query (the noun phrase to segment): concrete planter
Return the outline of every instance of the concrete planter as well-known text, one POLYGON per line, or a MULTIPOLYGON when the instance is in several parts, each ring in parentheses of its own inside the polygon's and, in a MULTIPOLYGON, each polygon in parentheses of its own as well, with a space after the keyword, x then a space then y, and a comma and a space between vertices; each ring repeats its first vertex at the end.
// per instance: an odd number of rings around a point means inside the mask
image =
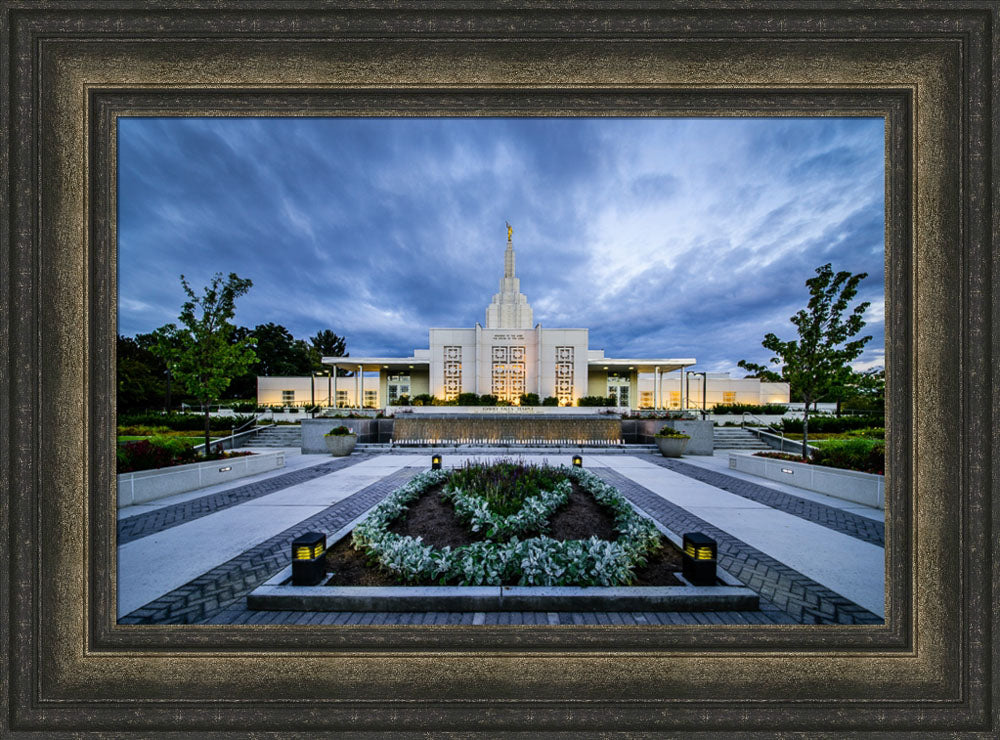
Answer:
POLYGON ((884 476, 817 465, 799 463, 750 455, 733 453, 729 458, 730 468, 845 500, 863 504, 881 509, 885 508, 885 487, 884 476))
POLYGON ((324 440, 328 451, 334 456, 346 456, 351 454, 355 447, 357 441, 357 437, 354 433, 347 435, 325 435, 324 440))
POLYGON ((689 439, 680 437, 655 437, 657 446, 664 457, 681 457, 688 444, 689 439))
POLYGON ((119 474, 117 478, 118 486, 117 507, 121 508, 130 505, 146 503, 177 494, 284 467, 285 463, 285 452, 261 453, 221 460, 181 465, 158 469, 119 474))

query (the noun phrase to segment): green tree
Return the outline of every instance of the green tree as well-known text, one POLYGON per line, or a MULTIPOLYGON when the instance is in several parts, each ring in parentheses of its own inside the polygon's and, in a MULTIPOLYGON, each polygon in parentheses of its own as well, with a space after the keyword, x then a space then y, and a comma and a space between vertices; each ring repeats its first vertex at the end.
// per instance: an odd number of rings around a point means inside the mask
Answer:
POLYGON ((165 381, 165 366, 157 356, 135 338, 118 335, 116 359, 117 365, 117 409, 119 413, 152 408, 162 398, 165 381))
POLYGON ((252 285, 252 280, 242 279, 232 272, 224 281, 222 273, 216 273, 203 295, 197 297, 182 274, 180 279, 188 300, 183 304, 179 318, 180 326, 169 324, 156 330, 157 340, 154 351, 166 364, 176 382, 204 406, 205 453, 210 452, 210 404, 221 397, 233 377, 243 374, 254 360, 255 355, 247 340, 233 343, 231 338, 235 328, 230 322, 234 315, 236 299, 247 293, 252 285))
POLYGON ((255 327, 251 334, 252 345, 256 354, 257 360, 253 368, 258 376, 306 376, 311 373, 314 365, 314 349, 304 341, 295 339, 286 327, 269 322, 255 327))
MULTIPOLYGON (((803 429, 803 459, 807 458, 809 405, 830 392, 833 388, 844 385, 852 372, 848 364, 860 355, 870 336, 854 339, 865 324, 862 316, 870 304, 863 301, 845 315, 861 281, 868 273, 852 274, 843 270, 834 274, 830 263, 816 269, 816 276, 805 281, 811 295, 807 307, 790 318, 798 332, 798 340, 782 341, 773 333, 766 334, 762 342, 763 347, 774 353, 769 362, 780 366, 780 374, 801 396, 805 405, 803 429)), ((774 372, 765 366, 740 360, 738 365, 754 373, 774 372)))
MULTIPOLYGON (((346 339, 338 335, 331 330, 326 329, 309 338, 311 345, 316 354, 314 370, 322 371, 328 368, 321 363, 322 357, 349 357, 349 352, 346 352, 346 339)), ((337 377, 346 377, 353 374, 338 366, 337 377)))

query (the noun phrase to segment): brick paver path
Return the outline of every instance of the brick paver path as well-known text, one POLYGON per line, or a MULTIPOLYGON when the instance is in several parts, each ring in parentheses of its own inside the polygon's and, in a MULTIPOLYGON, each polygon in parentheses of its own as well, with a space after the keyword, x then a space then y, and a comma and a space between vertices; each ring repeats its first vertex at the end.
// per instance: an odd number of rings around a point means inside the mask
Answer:
POLYGON ((615 487, 644 511, 679 536, 685 532, 701 531, 718 542, 718 561, 720 566, 772 604, 785 611, 798 623, 817 624, 833 623, 856 624, 882 624, 884 619, 700 518, 622 475, 608 468, 595 468, 590 470, 615 487))
POLYGON ((354 455, 274 476, 269 478, 168 506, 119 520, 117 530, 118 534, 117 545, 121 546, 130 542, 275 492, 299 484, 315 479, 358 463, 372 455, 354 455))
MULTIPOLYGON (((719 565, 761 595, 761 611, 725 612, 356 612, 250 611, 245 607, 245 595, 290 563, 289 541, 310 528, 333 532, 348 524, 425 467, 403 468, 123 617, 120 623, 298 624, 317 625, 413 625, 444 624, 487 625, 687 625, 712 624, 749 625, 809 623, 882 623, 883 619, 610 469, 592 469, 646 512, 674 532, 700 530, 719 541, 719 565)), ((360 461, 356 455, 170 507, 175 513, 157 520, 154 512, 123 520, 149 519, 129 530, 131 540, 331 472, 360 461)), ((692 465, 649 457, 659 465, 726 490, 826 526, 836 522, 839 510, 692 465)), ((881 533, 881 522, 873 529, 857 526, 851 536, 878 544, 872 531, 881 533)))
POLYGON ((655 464, 720 489, 790 514, 880 547, 885 546, 885 532, 884 523, 858 514, 780 491, 733 476, 704 468, 677 460, 649 456, 649 460, 655 464))
POLYGON ((206 619, 237 601, 244 601, 247 594, 291 562, 290 543, 294 538, 310 530, 334 532, 362 514, 391 492, 404 484, 424 468, 408 467, 391 474, 246 551, 240 555, 212 569, 184 585, 150 602, 119 619, 122 624, 156 623, 161 624, 190 624, 206 619))

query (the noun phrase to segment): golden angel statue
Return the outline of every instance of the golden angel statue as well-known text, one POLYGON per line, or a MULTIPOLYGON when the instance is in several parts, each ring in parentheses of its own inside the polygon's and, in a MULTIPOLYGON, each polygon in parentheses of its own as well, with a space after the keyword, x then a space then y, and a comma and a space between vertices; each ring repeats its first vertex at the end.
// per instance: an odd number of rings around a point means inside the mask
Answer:
POLYGON ((512 238, 512 234, 513 230, 509 222, 505 222, 506 224, 508 236, 508 242, 510 242, 512 238))

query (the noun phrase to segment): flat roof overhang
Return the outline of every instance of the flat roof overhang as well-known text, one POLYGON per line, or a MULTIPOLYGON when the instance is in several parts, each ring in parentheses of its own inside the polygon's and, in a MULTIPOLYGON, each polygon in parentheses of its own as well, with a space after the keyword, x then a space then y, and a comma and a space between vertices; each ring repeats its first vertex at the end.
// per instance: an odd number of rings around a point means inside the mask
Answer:
POLYGON ((658 368, 661 373, 669 372, 691 366, 697 362, 694 358, 597 358, 588 360, 588 367, 593 369, 604 370, 611 372, 624 372, 633 370, 642 373, 653 373, 658 368))
POLYGON ((391 357, 322 357, 322 363, 328 365, 335 365, 346 370, 356 369, 358 365, 362 366, 364 371, 378 371, 382 370, 397 371, 403 371, 415 369, 429 369, 430 360, 426 358, 419 358, 411 357, 407 358, 391 357))

